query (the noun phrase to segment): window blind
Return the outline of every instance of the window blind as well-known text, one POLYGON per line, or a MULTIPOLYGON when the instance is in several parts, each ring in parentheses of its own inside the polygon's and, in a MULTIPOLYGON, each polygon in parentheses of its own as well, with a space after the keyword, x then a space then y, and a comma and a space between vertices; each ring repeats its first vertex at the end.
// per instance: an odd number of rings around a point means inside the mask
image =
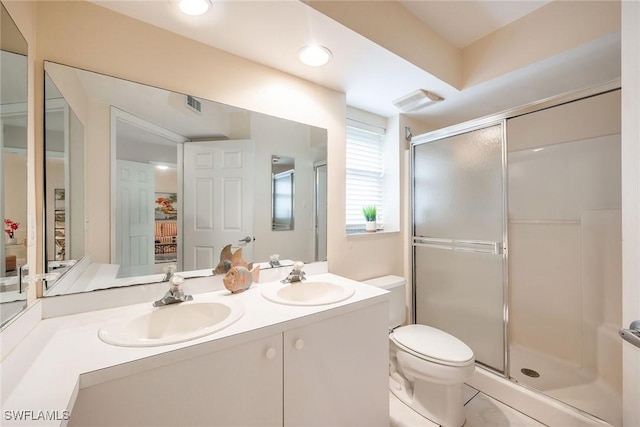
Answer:
POLYGON ((362 210, 363 206, 375 205, 377 209, 377 221, 380 227, 384 222, 383 186, 384 170, 382 148, 383 130, 377 131, 367 130, 353 126, 347 126, 346 161, 346 226, 348 231, 364 229, 365 225, 365 220, 362 210))

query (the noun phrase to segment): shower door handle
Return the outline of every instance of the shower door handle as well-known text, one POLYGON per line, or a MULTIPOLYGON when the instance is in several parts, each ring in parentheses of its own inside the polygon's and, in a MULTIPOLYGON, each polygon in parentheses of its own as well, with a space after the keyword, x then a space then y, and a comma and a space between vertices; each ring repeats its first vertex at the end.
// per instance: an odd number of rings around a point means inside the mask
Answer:
POLYGON ((640 348, 640 320, 636 320, 631 323, 628 329, 619 329, 619 333, 621 337, 630 343, 640 348))

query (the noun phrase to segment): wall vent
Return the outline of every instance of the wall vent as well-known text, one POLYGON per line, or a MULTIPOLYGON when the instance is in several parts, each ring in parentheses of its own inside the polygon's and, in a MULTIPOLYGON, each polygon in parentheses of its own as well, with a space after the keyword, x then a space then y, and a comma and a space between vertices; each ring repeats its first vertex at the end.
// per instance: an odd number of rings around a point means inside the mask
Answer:
POLYGON ((402 111, 407 112, 413 111, 434 103, 443 101, 443 98, 431 92, 421 89, 420 89, 393 101, 393 104, 402 111))
POLYGON ((186 105, 191 109, 197 112, 197 113, 201 113, 202 109, 202 105, 200 101, 194 97, 190 95, 186 95, 186 105))

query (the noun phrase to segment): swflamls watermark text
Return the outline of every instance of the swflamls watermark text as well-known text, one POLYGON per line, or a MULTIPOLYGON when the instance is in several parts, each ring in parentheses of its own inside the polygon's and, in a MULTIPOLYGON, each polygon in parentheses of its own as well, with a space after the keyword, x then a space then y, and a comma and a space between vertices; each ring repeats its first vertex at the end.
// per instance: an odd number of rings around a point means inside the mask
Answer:
POLYGON ((56 410, 4 410, 4 421, 62 421, 70 419, 70 413, 66 410, 62 411, 56 410))

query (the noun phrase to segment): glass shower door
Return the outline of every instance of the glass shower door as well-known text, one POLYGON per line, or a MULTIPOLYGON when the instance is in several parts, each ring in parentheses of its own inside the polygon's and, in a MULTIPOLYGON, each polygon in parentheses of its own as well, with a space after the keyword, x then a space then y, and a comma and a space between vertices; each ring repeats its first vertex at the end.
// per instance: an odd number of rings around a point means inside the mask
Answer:
POLYGON ((505 190, 503 122, 495 124, 434 140, 417 141, 413 147, 413 257, 416 323, 434 326, 459 338, 473 349, 476 361, 504 374, 506 368, 505 285, 506 259, 505 190))

